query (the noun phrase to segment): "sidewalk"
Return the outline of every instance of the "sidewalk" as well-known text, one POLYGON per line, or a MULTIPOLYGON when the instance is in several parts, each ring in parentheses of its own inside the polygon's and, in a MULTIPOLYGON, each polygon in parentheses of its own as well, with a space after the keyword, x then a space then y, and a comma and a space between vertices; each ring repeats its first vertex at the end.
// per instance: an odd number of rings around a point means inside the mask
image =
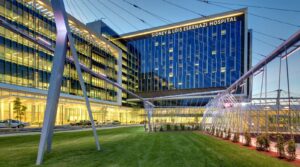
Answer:
MULTIPOLYGON (((38 135, 42 133, 40 132, 20 132, 16 133, 2 134, 0 134, 0 137, 4 137, 19 136, 34 135, 38 135)), ((60 129, 54 129, 54 133, 76 132, 89 131, 93 130, 91 129, 93 128, 82 128, 80 129, 72 129, 68 130, 62 129, 64 130, 60 129)), ((123 126, 119 126, 103 127, 96 127, 97 130, 107 129, 111 129, 127 127, 135 127, 144 126, 142 125, 125 125, 123 126)))

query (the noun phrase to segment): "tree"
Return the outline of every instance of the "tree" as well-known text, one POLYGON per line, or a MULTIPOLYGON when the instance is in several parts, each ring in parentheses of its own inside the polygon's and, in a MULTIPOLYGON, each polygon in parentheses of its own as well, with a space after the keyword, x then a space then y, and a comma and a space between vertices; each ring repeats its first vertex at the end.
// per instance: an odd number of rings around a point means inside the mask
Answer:
POLYGON ((13 102, 14 104, 13 111, 16 115, 16 117, 14 118, 21 120, 22 120, 22 116, 24 116, 27 109, 27 107, 23 105, 22 104, 19 97, 17 97, 13 102))

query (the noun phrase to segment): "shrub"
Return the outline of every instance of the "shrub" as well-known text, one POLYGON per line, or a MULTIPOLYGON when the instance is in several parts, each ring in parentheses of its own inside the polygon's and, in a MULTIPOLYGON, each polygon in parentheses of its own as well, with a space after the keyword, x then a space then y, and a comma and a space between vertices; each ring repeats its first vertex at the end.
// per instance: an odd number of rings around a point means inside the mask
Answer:
POLYGON ((189 126, 188 125, 187 130, 191 130, 191 127, 189 126))
POLYGON ((185 130, 185 126, 182 124, 180 124, 180 126, 181 130, 185 130))
POLYGON ((280 134, 278 134, 277 137, 277 141, 276 145, 277 151, 279 158, 284 158, 285 157, 284 142, 284 137, 280 134))
POLYGON ((222 130, 220 133, 220 136, 218 137, 223 138, 224 134, 222 130))
POLYGON ((229 128, 226 136, 225 139, 230 140, 231 138, 231 129, 229 128))
POLYGON ((171 126, 172 125, 168 124, 167 123, 166 128, 167 131, 171 131, 171 126))
POLYGON ((194 130, 201 130, 200 126, 198 125, 197 124, 194 128, 194 130))
POLYGON ((219 137, 219 131, 220 130, 216 129, 216 137, 219 137))
POLYGON ((163 126, 161 126, 159 131, 161 132, 164 131, 163 128, 163 126))
POLYGON ((211 135, 214 135, 215 133, 215 127, 213 126, 211 130, 211 135))
POLYGON ((178 125, 175 124, 174 126, 174 130, 177 131, 178 129, 178 125))
POLYGON ((292 139, 287 142, 287 146, 286 150, 288 154, 288 159, 291 160, 295 160, 296 156, 296 144, 294 140, 292 139))
POLYGON ((236 143, 239 142, 239 133, 235 132, 237 133, 234 133, 233 140, 232 141, 236 143))
POLYGON ((154 126, 154 132, 157 132, 157 128, 158 127, 154 126))
POLYGON ((262 134, 257 137, 256 145, 256 149, 260 151, 266 151, 268 150, 270 146, 270 142, 268 134, 262 134))
POLYGON ((251 136, 249 132, 247 130, 244 134, 245 140, 245 144, 243 145, 247 146, 250 146, 251 144, 251 136))

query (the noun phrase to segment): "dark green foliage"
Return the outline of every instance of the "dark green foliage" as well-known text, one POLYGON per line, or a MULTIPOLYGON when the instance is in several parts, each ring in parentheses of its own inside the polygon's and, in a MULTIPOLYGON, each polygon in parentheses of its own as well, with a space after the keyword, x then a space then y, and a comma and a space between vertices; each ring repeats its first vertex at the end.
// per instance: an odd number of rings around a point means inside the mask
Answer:
POLYGON ((180 124, 180 126, 181 130, 185 130, 185 126, 182 124, 180 124))
POLYGON ((187 130, 191 130, 190 125, 189 127, 188 125, 187 130))
POLYGON ((223 138, 224 134, 222 130, 219 137, 222 138, 223 138))
POLYGON ((23 116, 24 116, 27 109, 27 107, 21 104, 23 103, 21 102, 19 97, 17 97, 13 102, 14 106, 13 104, 13 111, 16 115, 15 118, 22 121, 23 116))
POLYGON ((256 149, 260 151, 268 151, 270 146, 270 144, 269 135, 267 134, 262 134, 257 137, 256 145, 256 149))
POLYGON ((215 135, 215 128, 216 127, 212 126, 211 131, 211 135, 215 135))
POLYGON ((246 146, 250 146, 251 144, 251 136, 249 132, 247 130, 245 133, 244 131, 245 143, 244 145, 246 146))
POLYGON ((284 158, 285 157, 285 153, 284 146, 285 145, 284 142, 284 137, 280 134, 278 134, 277 137, 277 141, 276 146, 279 159, 280 158, 284 158))
POLYGON ((284 137, 280 134, 278 134, 277 137, 277 141, 276 145, 278 154, 279 154, 279 158, 284 158, 285 156, 285 152, 284 148, 285 144, 284 141, 284 137))
POLYGON ((219 137, 220 136, 220 132, 219 129, 216 129, 216 137, 219 137))
POLYGON ((180 130, 178 128, 178 125, 176 123, 174 126, 174 130, 176 131, 180 130))
POLYGON ((232 141, 236 143, 237 142, 239 142, 239 136, 240 138, 239 133, 235 132, 237 133, 234 133, 233 140, 232 141))
POLYGON ((171 131, 171 126, 172 125, 168 124, 167 123, 166 128, 167 131, 171 131))
POLYGON ((229 128, 226 136, 225 139, 230 140, 231 138, 231 129, 229 128))
POLYGON ((286 150, 288 154, 288 159, 291 160, 295 160, 296 156, 296 144, 294 140, 292 139, 287 142, 287 146, 286 150))
POLYGON ((164 131, 163 126, 161 126, 159 131, 161 132, 164 131))
POLYGON ((154 126, 154 132, 157 132, 157 128, 158 127, 154 126))

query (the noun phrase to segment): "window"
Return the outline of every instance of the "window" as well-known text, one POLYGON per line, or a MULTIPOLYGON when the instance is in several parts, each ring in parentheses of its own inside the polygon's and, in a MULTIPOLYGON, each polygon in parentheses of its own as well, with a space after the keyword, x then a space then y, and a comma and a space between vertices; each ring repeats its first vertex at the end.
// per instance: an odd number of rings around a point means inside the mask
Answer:
POLYGON ((221 30, 221 35, 226 35, 226 30, 221 30))

